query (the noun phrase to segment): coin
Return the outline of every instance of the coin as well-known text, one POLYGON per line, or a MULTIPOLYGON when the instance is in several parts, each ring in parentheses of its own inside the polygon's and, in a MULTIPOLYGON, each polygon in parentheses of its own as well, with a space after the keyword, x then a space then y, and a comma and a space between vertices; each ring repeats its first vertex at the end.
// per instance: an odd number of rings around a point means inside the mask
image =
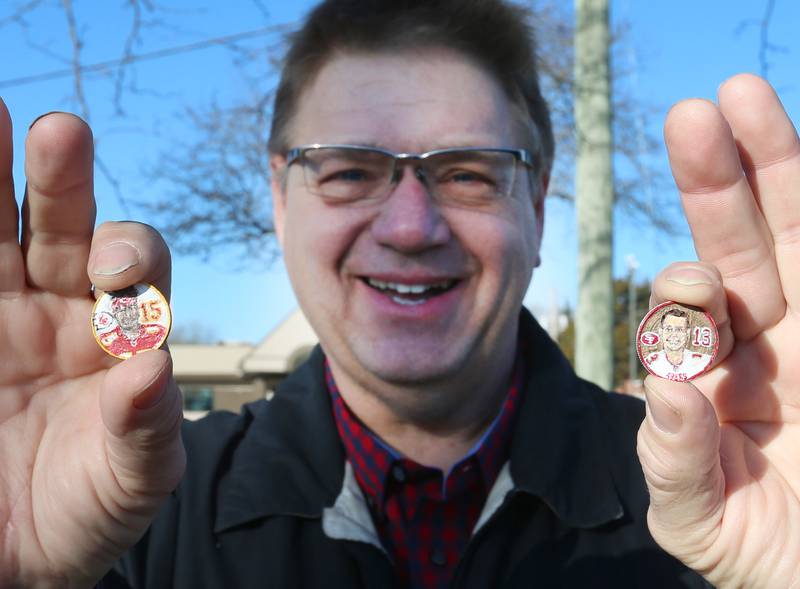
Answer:
POLYGON ((102 349, 116 358, 125 359, 142 352, 159 348, 166 340, 171 327, 171 312, 167 300, 157 288, 149 284, 139 283, 125 289, 105 293, 96 301, 92 311, 91 323, 95 339, 102 349))
POLYGON ((639 359, 648 372, 662 378, 675 381, 689 381, 707 371, 713 362, 718 350, 718 332, 714 321, 709 313, 700 308, 667 301, 651 309, 641 322, 637 331, 636 342, 639 359))

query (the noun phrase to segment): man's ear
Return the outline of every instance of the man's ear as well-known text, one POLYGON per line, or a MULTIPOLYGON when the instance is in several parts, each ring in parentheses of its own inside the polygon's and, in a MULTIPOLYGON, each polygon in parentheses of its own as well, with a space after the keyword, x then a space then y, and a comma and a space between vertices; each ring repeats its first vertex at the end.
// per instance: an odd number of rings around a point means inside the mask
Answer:
POLYGON ((535 267, 538 267, 541 263, 540 253, 543 234, 544 216, 544 209, 545 199, 550 180, 550 170, 544 170, 539 174, 538 183, 532 184, 534 203, 534 211, 537 230, 536 243, 536 254, 535 267))
POLYGON ((286 200, 285 187, 286 186, 285 177, 287 173, 285 156, 281 155, 270 155, 271 184, 273 224, 280 247, 283 249, 285 201, 286 200))

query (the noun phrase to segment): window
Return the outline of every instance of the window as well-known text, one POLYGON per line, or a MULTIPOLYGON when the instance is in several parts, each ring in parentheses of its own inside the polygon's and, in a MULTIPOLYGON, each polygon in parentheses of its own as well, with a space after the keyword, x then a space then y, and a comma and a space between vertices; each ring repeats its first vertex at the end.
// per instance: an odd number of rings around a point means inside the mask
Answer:
POLYGON ((183 408, 187 411, 210 411, 213 407, 214 393, 212 387, 199 385, 199 386, 184 385, 182 388, 183 396, 183 408))

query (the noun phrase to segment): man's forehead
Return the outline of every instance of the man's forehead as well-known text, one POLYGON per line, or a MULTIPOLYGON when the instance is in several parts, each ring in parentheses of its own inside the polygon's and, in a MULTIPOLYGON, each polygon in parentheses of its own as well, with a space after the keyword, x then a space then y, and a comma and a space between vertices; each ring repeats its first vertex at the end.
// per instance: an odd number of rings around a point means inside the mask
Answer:
POLYGON ((688 325, 688 317, 681 317, 673 315, 665 315, 663 323, 678 324, 684 325, 688 325))
POLYGON ((376 54, 349 54, 338 56, 326 64, 302 94, 290 133, 294 143, 358 143, 411 151, 422 151, 439 147, 477 145, 498 146, 513 143, 517 123, 513 108, 498 82, 466 58, 452 52, 429 50, 425 52, 404 52, 398 55, 376 54))

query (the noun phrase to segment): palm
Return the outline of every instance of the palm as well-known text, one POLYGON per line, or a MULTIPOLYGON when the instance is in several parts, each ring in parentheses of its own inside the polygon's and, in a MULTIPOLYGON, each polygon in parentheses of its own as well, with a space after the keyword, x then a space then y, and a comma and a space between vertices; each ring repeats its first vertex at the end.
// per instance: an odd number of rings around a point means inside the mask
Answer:
MULTIPOLYGON (((162 352, 147 353, 122 364, 106 355, 94 342, 89 321, 92 305, 86 266, 92 244, 93 206, 91 186, 91 135, 83 124, 62 115, 36 136, 36 126, 29 139, 27 214, 22 226, 23 246, 19 244, 10 171, 10 131, 4 107, 0 101, 0 180, 0 222, 0 450, 0 586, 28 585, 77 586, 92 584, 144 531, 162 498, 175 486, 182 470, 183 457, 177 429, 180 417, 179 396, 170 381, 168 356, 162 352), (53 137, 66 144, 66 149, 52 148, 53 137)), ((118 288, 161 268, 142 265, 137 276, 107 279, 104 288, 118 288)), ((96 246, 132 230, 112 226, 94 236, 96 246)))
POLYGON ((785 562, 786 555, 798 553, 797 517, 800 513, 800 471, 797 467, 800 442, 800 366, 796 359, 794 334, 800 333, 800 323, 795 316, 787 316, 778 324, 754 339, 736 346, 727 360, 717 369, 697 382, 697 387, 709 397, 723 426, 720 431, 720 462, 724 480, 724 506, 708 520, 715 523, 714 539, 699 559, 706 566, 719 555, 725 555, 728 564, 747 567, 752 585, 777 586, 771 579, 779 572, 784 579, 798 578, 798 563, 785 562))
POLYGON ((800 211, 793 199, 800 177, 800 141, 769 85, 752 76, 738 76, 720 88, 720 110, 708 103, 691 100, 673 109, 665 130, 672 165, 701 264, 683 264, 683 279, 668 268, 655 282, 654 299, 670 298, 707 307, 720 325, 720 359, 718 365, 690 385, 648 380, 648 417, 640 433, 639 453, 651 493, 650 528, 658 543, 719 586, 788 587, 800 581, 800 427, 800 363, 796 354, 800 332, 800 251, 796 228, 800 226, 800 211), (680 428, 659 426, 659 405, 662 417, 673 411, 681 416, 680 428), (705 283, 686 273, 700 269, 718 277, 705 283))
MULTIPOLYGON (((7 450, 2 475, 3 498, 9 503, 3 509, 3 528, 16 530, 14 536, 5 538, 4 554, 37 554, 42 565, 65 556, 66 548, 53 539, 75 537, 63 528, 63 522, 74 517, 67 513, 58 516, 52 513, 52 497, 91 496, 91 489, 86 489, 86 479, 98 476, 82 464, 71 464, 71 457, 87 458, 88 447, 95 456, 101 448, 102 432, 97 407, 99 385, 105 371, 96 355, 88 354, 84 333, 77 329, 79 316, 86 313, 88 301, 60 300, 53 297, 24 296, 16 299, 0 301, 0 322, 7 327, 0 335, 0 350, 24 349, 25 356, 16 355, 14 362, 3 363, 0 384, 3 394, 3 405, 0 414, 0 439, 7 450), (57 347, 53 337, 64 325, 63 334, 73 345, 57 347), (51 522, 61 522, 56 531, 51 526, 51 522), (75 453, 75 446, 85 450, 75 453)), ((102 465, 103 461, 88 464, 102 465)))

